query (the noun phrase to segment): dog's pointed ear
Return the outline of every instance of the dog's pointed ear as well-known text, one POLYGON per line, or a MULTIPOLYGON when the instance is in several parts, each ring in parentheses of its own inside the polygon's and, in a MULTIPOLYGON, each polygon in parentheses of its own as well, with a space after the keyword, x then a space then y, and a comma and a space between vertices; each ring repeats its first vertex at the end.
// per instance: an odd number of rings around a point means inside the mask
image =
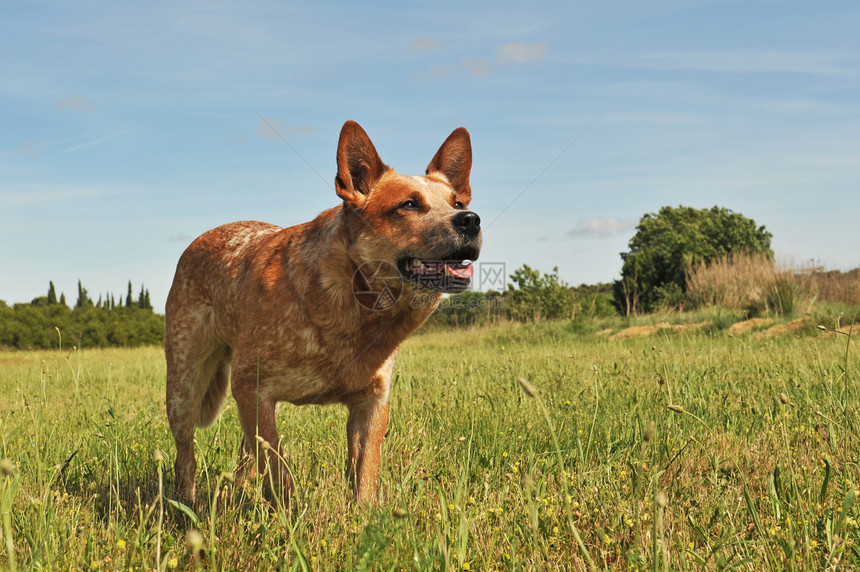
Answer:
POLYGON ((470 135, 465 128, 461 127, 452 132, 442 145, 428 166, 425 173, 439 172, 447 178, 458 195, 465 198, 470 198, 471 194, 470 183, 470 174, 472 163, 472 156, 470 135))
POLYGON ((355 206, 360 206, 367 198, 374 186, 389 167, 383 163, 369 137, 360 125, 353 121, 347 121, 342 128, 340 135, 337 154, 338 173, 335 182, 336 192, 339 197, 355 206))

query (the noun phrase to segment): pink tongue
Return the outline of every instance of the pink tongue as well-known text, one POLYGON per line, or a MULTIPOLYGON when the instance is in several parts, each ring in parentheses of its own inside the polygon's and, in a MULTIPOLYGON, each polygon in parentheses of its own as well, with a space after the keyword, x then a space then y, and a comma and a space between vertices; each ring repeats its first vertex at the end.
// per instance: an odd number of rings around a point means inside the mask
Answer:
POLYGON ((450 274, 458 278, 465 279, 471 278, 474 272, 473 266, 470 264, 463 265, 461 264, 450 264, 446 264, 447 269, 450 274))

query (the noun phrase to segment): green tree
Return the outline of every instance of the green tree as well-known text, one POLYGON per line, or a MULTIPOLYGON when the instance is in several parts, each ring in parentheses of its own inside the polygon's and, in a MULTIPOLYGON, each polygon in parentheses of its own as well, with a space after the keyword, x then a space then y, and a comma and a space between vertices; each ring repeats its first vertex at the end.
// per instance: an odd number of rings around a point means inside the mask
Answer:
POLYGON ((93 305, 93 301, 89 298, 87 290, 83 287, 81 282, 79 279, 78 284, 78 298, 74 308, 82 308, 93 305))
POLYGON ((49 290, 47 296, 47 302, 51 305, 59 303, 56 295, 55 287, 52 281, 49 281, 49 290))
POLYGON ((142 284, 139 296, 138 295, 137 307, 144 310, 151 310, 153 309, 151 304, 149 291, 142 284))
POLYGON ((526 321, 560 318, 570 318, 573 312, 574 299, 572 290, 558 279, 558 267, 554 267, 551 274, 542 273, 524 264, 522 268, 516 270, 509 276, 514 284, 508 286, 507 298, 510 317, 517 320, 526 321))
POLYGON ((128 308, 132 307, 133 302, 132 291, 132 284, 130 280, 128 284, 128 289, 125 306, 128 308))
POLYGON ((629 252, 621 254, 623 262, 620 280, 614 282, 614 298, 619 310, 626 315, 651 311, 661 306, 678 306, 683 302, 687 273, 694 264, 704 263, 733 252, 763 253, 772 256, 770 244, 771 233, 751 219, 723 207, 700 209, 682 206, 676 207, 665 206, 656 214, 648 213, 640 220, 636 233, 629 243, 629 252))

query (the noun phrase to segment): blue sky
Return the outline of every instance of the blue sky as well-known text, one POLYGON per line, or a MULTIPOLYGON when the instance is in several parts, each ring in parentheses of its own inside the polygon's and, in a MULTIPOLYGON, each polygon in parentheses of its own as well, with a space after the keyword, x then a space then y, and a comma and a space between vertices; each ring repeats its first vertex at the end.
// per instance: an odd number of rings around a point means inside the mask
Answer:
POLYGON ((558 265, 561 277, 572 284, 615 280, 638 218, 665 205, 725 206, 769 228, 777 254, 800 264, 811 259, 840 270, 860 266, 860 2, 762 1, 323 3, 271 2, 16 2, 4 2, 0 38, 0 300, 23 303, 46 292, 49 279, 74 302, 78 278, 95 298, 105 292, 124 294, 128 280, 148 286, 156 309, 162 311, 177 259, 192 238, 210 228, 233 220, 258 219, 286 226, 305 221, 338 202, 332 188, 338 132, 345 119, 357 120, 367 130, 385 162, 404 174, 420 174, 450 131, 462 124, 471 131, 474 157, 472 209, 481 215, 485 229, 482 261, 506 263, 509 273, 525 262, 546 272, 558 265))

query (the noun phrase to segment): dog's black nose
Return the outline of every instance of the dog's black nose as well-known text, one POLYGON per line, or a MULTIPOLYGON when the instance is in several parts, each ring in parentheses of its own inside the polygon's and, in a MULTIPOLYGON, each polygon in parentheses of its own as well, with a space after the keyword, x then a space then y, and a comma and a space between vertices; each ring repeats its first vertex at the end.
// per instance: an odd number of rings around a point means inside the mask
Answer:
POLYGON ((460 232, 468 236, 476 236, 480 231, 480 218, 476 213, 469 211, 464 211, 455 215, 452 220, 454 228, 460 232))

